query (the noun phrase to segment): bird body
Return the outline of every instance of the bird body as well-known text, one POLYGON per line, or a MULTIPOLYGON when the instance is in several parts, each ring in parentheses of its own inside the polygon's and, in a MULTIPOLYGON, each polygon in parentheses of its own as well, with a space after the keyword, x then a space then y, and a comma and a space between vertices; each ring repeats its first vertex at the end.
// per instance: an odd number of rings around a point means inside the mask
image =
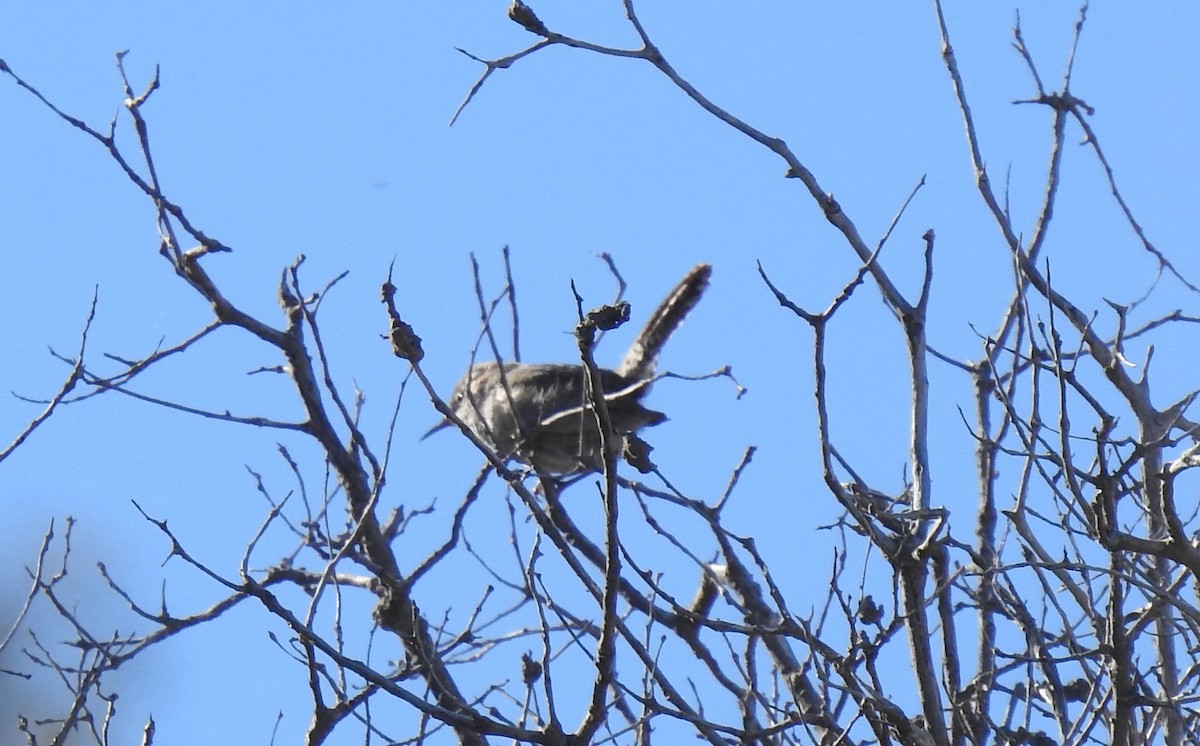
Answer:
MULTIPOLYGON (((591 405, 584 367, 577 364, 537 364, 484 362, 472 365, 456 385, 448 404, 454 413, 479 439, 490 445, 501 459, 513 458, 530 465, 542 474, 567 475, 602 470, 603 456, 597 417, 591 405)), ((701 297, 708 283, 712 267, 703 263, 694 268, 658 306, 616 370, 600 369, 600 383, 615 435, 623 437, 666 420, 665 414, 645 407, 641 402, 653 383, 657 358, 664 344, 701 297)), ((450 424, 448 420, 426 435, 450 424)))
MULTIPOLYGON (((601 469, 603 457, 596 417, 588 398, 583 366, 576 365, 504 363, 487 362, 474 365, 456 386, 450 402, 451 408, 474 433, 493 447, 501 458, 514 457, 547 474, 567 474, 601 469)), ((639 401, 649 388, 649 379, 629 379, 611 370, 600 369, 601 382, 608 411, 616 433, 622 436, 662 422, 667 418, 663 413, 646 408, 639 401)))

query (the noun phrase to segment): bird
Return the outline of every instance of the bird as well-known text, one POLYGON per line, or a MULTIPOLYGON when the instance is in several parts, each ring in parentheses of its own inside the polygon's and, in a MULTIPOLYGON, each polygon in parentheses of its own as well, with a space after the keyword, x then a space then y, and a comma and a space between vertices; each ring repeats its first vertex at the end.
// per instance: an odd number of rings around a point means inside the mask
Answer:
MULTIPOLYGON (((596 417, 589 400, 585 370, 581 364, 534 364, 488 361, 472 365, 457 383, 447 404, 456 417, 503 460, 514 459, 547 476, 576 476, 603 470, 602 444, 596 417)), ((654 381, 658 358, 665 343, 699 301, 708 286, 712 270, 709 264, 699 264, 690 271, 656 308, 616 369, 599 369, 606 407, 616 436, 626 438, 643 429, 666 421, 666 415, 641 404, 654 381)), ((424 438, 454 423, 448 417, 425 434, 424 438)))

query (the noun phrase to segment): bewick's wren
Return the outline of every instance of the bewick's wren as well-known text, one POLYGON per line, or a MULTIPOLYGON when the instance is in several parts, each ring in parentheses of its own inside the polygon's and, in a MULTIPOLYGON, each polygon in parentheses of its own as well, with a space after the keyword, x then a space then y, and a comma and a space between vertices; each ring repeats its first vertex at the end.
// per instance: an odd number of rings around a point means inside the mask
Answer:
MULTIPOLYGON (((502 458, 514 458, 535 468, 540 474, 569 475, 601 470, 603 457, 596 416, 590 404, 583 366, 575 364, 536 364, 484 362, 472 366, 454 388, 449 404, 455 415, 502 458)), ((709 281, 711 266, 702 263, 691 270, 660 304, 615 370, 599 370, 606 405, 616 436, 622 437, 665 421, 665 415, 640 404, 653 382, 656 361, 664 344, 701 297, 709 281)), ((425 437, 451 424, 448 419, 426 433, 425 437)))

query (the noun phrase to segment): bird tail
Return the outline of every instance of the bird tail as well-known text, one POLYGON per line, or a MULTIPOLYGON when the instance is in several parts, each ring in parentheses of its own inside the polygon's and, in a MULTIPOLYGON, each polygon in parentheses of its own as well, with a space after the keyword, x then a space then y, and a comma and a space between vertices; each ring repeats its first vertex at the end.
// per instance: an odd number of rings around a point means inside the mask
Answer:
POLYGON ((633 343, 617 370, 619 374, 630 379, 648 378, 653 374, 659 354, 665 343, 700 299, 708 285, 712 269, 709 264, 699 264, 691 270, 662 302, 650 317, 645 327, 633 343))

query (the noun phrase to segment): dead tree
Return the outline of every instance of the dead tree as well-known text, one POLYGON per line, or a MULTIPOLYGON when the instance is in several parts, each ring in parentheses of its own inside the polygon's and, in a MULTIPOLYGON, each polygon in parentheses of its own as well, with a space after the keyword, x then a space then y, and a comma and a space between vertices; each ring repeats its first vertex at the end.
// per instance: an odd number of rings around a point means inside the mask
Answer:
MULTIPOLYGON (((593 350, 597 332, 620 321, 620 307, 577 308, 578 369, 589 383, 579 411, 595 419, 597 477, 580 480, 524 468, 469 426, 422 371, 421 339, 404 320, 401 265, 383 286, 379 329, 437 409, 478 446, 485 463, 453 509, 405 508, 388 488, 392 432, 370 432, 360 424, 360 402, 335 385, 318 315, 333 281, 313 293, 301 279, 302 257, 281 272, 278 320, 260 318, 226 296, 206 266, 228 249, 161 188, 142 107, 159 86, 156 77, 139 93, 121 70, 127 114, 137 138, 136 158, 107 133, 67 113, 3 63, 0 72, 107 150, 123 175, 155 205, 163 259, 211 308, 212 320, 192 335, 102 376, 90 361, 86 329, 61 390, 0 455, 5 458, 61 407, 98 395, 122 395, 251 428, 296 434, 316 445, 331 478, 320 495, 310 495, 297 474, 296 498, 281 498, 259 481, 271 505, 233 575, 206 565, 161 517, 145 514, 171 555, 226 594, 213 606, 178 614, 129 593, 101 567, 106 586, 129 605, 137 630, 113 635, 76 614, 62 587, 71 545, 51 529, 33 566, 28 604, 47 604, 76 631, 66 644, 12 633, 0 647, 23 648, 30 671, 55 674, 70 696, 61 710, 29 714, 18 726, 29 743, 107 742, 115 700, 105 678, 154 647, 186 643, 188 632, 247 605, 285 624, 292 638, 280 645, 299 661, 312 699, 308 743, 326 743, 338 731, 367 732, 372 742, 652 743, 696 738, 712 744, 1178 744, 1200 741, 1200 609, 1195 592, 1200 565, 1193 469, 1200 463, 1192 405, 1196 392, 1165 402, 1152 385, 1150 343, 1168 330, 1187 335, 1199 319, 1189 310, 1149 317, 1138 298, 1088 308, 1064 294, 1055 278, 1079 270, 1046 262, 1053 221, 1067 139, 1081 134, 1139 244, 1194 304, 1197 290, 1133 217, 1089 119, 1090 109, 1072 89, 1073 57, 1056 89, 1048 88, 1017 27, 1013 39, 1034 83, 1022 104, 1046 112, 1051 143, 1039 213, 1029 236, 1018 231, 983 157, 967 88, 940 5, 935 3, 946 73, 958 101, 980 198, 1011 260, 1011 302, 968 361, 945 355, 928 335, 937 243, 933 228, 923 233, 923 283, 909 291, 896 281, 888 251, 905 209, 873 243, 789 145, 717 105, 677 72, 641 23, 632 0, 623 3, 639 47, 614 48, 558 33, 518 0, 508 14, 537 40, 515 54, 487 61, 463 108, 493 75, 559 45, 653 68, 709 115, 771 152, 838 233, 860 266, 834 298, 809 300, 801 278, 772 277, 760 267, 764 287, 811 335, 811 364, 823 486, 844 514, 828 537, 833 558, 820 598, 791 598, 777 579, 796 570, 769 563, 753 537, 731 531, 723 518, 755 449, 707 500, 677 489, 641 448, 628 455, 640 474, 635 480, 621 460, 593 350), (908 472, 898 484, 872 484, 839 449, 833 426, 841 414, 828 384, 847 372, 828 352, 833 318, 865 296, 883 298, 904 344, 909 417, 908 472), (236 330, 273 350, 303 409, 299 420, 233 414, 160 399, 139 389, 140 375, 218 329, 236 330), (975 513, 953 513, 935 490, 930 453, 940 436, 968 443, 976 475, 975 513), (509 551, 485 556, 463 540, 462 528, 484 493, 505 496, 509 551), (973 388, 960 436, 929 431, 933 366, 973 388), (484 570, 455 589, 463 615, 428 603, 431 579, 461 560, 484 570), (688 593, 662 580, 663 546, 692 571, 688 593), (265 563, 256 548, 264 537, 290 537, 291 550, 265 563), (415 559, 404 547, 417 531, 440 537, 434 549, 415 559), (868 581, 855 559, 867 554, 891 573, 868 581), (395 661, 371 659, 376 637, 400 646, 395 661), (342 601, 369 598, 371 615, 343 615, 342 601)), ((498 306, 514 297, 511 281, 494 300, 479 290, 483 361, 513 355, 491 328, 498 306)))

